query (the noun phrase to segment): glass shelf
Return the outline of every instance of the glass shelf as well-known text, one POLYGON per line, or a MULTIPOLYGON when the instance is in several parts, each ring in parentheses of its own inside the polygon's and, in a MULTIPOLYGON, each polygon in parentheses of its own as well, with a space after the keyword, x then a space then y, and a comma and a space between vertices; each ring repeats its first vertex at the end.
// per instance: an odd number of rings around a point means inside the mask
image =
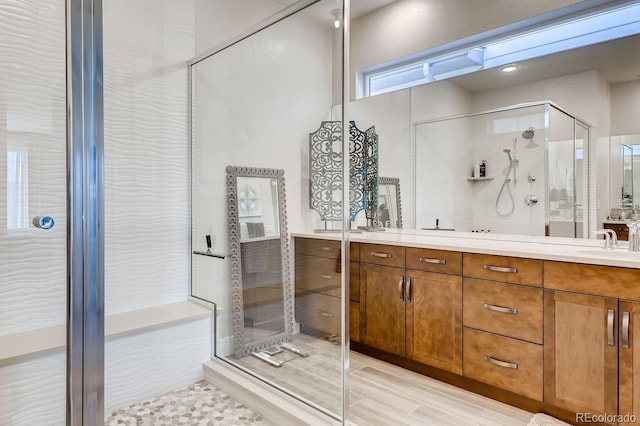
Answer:
POLYGON ((492 180, 495 178, 493 177, 468 177, 467 180, 472 181, 481 181, 492 180))

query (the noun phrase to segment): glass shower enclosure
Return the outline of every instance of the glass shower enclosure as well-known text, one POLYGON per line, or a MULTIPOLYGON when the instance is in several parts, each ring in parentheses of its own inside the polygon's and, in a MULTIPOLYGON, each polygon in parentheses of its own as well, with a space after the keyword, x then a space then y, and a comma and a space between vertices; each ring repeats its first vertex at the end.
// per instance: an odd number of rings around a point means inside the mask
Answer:
POLYGON ((430 230, 441 229, 471 232, 513 234, 578 238, 588 238, 591 224, 589 220, 590 192, 588 182, 589 169, 590 125, 550 102, 538 102, 504 107, 494 110, 415 123, 416 217, 417 227, 430 230))
MULTIPOLYGON (((343 65, 341 54, 342 29, 334 27, 335 9, 343 9, 340 1, 299 2, 248 32, 190 62, 192 181, 192 296, 216 304, 214 359, 258 378, 272 390, 277 389, 335 420, 343 418, 344 343, 340 332, 329 337, 300 332, 305 312, 311 309, 339 313, 324 320, 339 324, 343 301, 339 284, 330 306, 312 305, 301 312, 295 265, 298 261, 295 233, 316 228, 317 214, 309 209, 309 134, 317 129, 322 121, 340 120, 331 116, 331 105, 341 101, 340 71, 343 65)), ((334 234, 337 254, 345 236, 339 232, 334 234)), ((342 272, 338 256, 334 271, 339 283, 342 272)), ((342 185, 331 190, 342 192, 342 185)))

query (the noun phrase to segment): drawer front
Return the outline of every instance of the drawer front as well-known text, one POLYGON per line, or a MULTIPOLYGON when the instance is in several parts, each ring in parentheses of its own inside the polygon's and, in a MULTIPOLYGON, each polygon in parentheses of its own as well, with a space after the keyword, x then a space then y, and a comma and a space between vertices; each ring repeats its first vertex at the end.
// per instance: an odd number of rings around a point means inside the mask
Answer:
POLYGON ((440 250, 413 248, 406 248, 406 268, 415 270, 460 275, 462 274, 462 252, 440 250))
POLYGON ((511 337, 542 344, 543 340, 543 290, 540 288, 515 285, 469 278, 464 278, 463 291, 463 322, 465 326, 476 328, 511 337))
POLYGON ((640 301, 640 269, 625 268, 619 267, 571 263, 563 262, 545 261, 544 272, 545 288, 569 291, 615 298, 640 301))
POLYGON ((327 334, 336 335, 340 335, 341 317, 341 305, 340 298, 319 293, 309 292, 296 295, 296 319, 300 324, 301 332, 313 336, 321 336, 327 334))
POLYGON ((340 258, 341 246, 341 242, 338 240, 329 240, 306 238, 296 238, 295 243, 295 249, 296 255, 301 255, 325 257, 336 259, 340 258))
POLYGON ((296 292, 305 291, 313 291, 327 293, 339 297, 341 286, 341 272, 339 268, 339 261, 336 259, 306 256, 296 256, 295 267, 296 265, 295 276, 296 292))
POLYGON ((542 287, 542 269, 543 261, 534 259, 530 259, 500 256, 469 253, 464 253, 463 258, 463 272, 464 276, 518 284, 523 284, 542 287))
POLYGON ((368 244, 360 243, 360 261, 363 262, 387 266, 400 267, 404 268, 405 264, 405 248, 401 246, 396 246, 372 244, 368 244))
POLYGON ((543 394, 543 347, 539 345, 466 328, 464 328, 463 372, 464 376, 528 397, 542 402, 543 394))

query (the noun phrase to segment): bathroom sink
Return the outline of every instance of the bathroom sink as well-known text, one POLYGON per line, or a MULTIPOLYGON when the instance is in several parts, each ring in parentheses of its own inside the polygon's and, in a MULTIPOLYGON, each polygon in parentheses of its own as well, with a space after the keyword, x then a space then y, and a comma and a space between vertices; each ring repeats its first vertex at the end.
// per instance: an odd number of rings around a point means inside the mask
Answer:
POLYGON ((620 248, 613 250, 607 250, 599 248, 594 248, 592 249, 578 250, 578 253, 583 254, 597 256, 615 258, 631 258, 640 260, 640 252, 630 252, 625 248, 620 248))

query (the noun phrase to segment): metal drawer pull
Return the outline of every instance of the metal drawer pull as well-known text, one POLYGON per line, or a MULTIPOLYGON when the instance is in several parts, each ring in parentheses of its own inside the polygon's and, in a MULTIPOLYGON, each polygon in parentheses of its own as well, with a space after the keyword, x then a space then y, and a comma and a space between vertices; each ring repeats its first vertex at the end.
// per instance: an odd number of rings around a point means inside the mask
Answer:
POLYGON ((391 258, 394 256, 390 253, 378 252, 371 252, 371 256, 382 258, 391 258))
POLYGON ((484 269, 489 271, 507 273, 517 273, 519 269, 512 267, 504 267, 488 265, 484 264, 484 269))
POLYGON ((329 318, 333 318, 334 316, 335 315, 329 312, 324 311, 320 311, 320 316, 329 318))
POLYGON ((485 355, 484 360, 497 366, 514 369, 518 369, 518 364, 498 360, 489 356, 485 355))
POLYGON ((614 309, 608 309, 607 320, 607 327, 608 345, 613 346, 615 346, 614 333, 614 318, 615 320, 614 313, 614 309))
POLYGON ((323 274, 319 276, 322 278, 328 280, 333 280, 334 276, 332 275, 327 274, 323 274))
POLYGON ((334 252, 332 251, 336 251, 340 250, 338 248, 330 247, 329 247, 324 246, 319 248, 320 251, 329 251, 334 252))
POLYGON ((399 296, 401 301, 404 302, 404 276, 400 276, 400 278, 398 288, 399 296))
POLYGON ((419 260, 420 262, 432 264, 446 264, 446 260, 445 259, 441 259, 431 258, 420 257, 419 260))
POLYGON ((406 298, 407 302, 409 302, 409 304, 412 300, 412 290, 411 283, 412 285, 411 277, 407 277, 407 281, 406 298))
POLYGON ((621 329, 622 335, 621 340, 622 348, 626 349, 630 348, 629 333, 630 317, 630 313, 626 311, 625 310, 622 314, 622 325, 621 329))
POLYGON ((510 308, 498 306, 493 305, 484 303, 486 304, 483 305, 484 309, 485 309, 497 312, 512 314, 518 314, 518 309, 516 308, 510 308))

